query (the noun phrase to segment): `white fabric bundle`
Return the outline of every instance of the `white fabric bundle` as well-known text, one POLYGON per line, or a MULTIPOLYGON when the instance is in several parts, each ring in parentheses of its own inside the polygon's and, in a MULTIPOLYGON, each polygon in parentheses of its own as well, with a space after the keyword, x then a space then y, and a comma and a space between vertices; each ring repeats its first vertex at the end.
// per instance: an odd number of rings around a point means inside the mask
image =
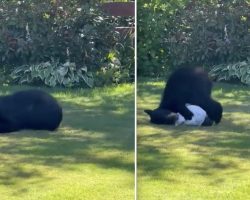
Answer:
POLYGON ((185 118, 179 113, 177 113, 178 118, 176 122, 175 123, 176 126, 183 124, 188 125, 201 126, 205 119, 207 115, 207 114, 201 107, 194 105, 186 104, 186 106, 193 114, 193 116, 191 120, 185 120, 185 118))

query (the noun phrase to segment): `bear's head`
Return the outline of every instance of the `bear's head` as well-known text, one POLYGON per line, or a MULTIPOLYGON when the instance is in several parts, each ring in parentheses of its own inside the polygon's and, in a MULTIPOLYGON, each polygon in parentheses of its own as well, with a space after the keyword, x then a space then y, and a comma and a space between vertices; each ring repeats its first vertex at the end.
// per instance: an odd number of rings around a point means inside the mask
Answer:
POLYGON ((150 117, 150 122, 156 124, 164 124, 171 125, 175 124, 175 123, 177 119, 177 114, 170 111, 166 109, 158 108, 154 110, 144 110, 144 112, 148 114, 150 117))

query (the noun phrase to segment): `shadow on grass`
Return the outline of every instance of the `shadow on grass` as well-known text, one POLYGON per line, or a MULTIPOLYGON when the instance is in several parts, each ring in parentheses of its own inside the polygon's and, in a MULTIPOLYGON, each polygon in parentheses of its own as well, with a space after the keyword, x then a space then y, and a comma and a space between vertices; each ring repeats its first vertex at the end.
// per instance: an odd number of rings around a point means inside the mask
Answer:
MULTIPOLYGON (((0 177, 0 184, 13 185, 22 180, 34 177, 39 177, 43 178, 44 175, 37 170, 33 169, 26 169, 21 167, 22 164, 31 164, 35 166, 55 167, 65 170, 72 170, 76 167, 87 165, 93 165, 108 169, 116 169, 126 171, 133 174, 134 170, 133 154, 134 152, 134 99, 133 90, 117 96, 110 93, 102 93, 100 88, 100 94, 93 94, 93 96, 85 96, 89 92, 61 90, 58 98, 62 105, 64 114, 63 121, 60 128, 56 132, 38 131, 23 131, 15 133, 0 135, 1 144, 0 147, 1 168, 0 177), (70 98, 66 97, 70 94, 70 98), (73 100, 78 98, 78 101, 73 100)), ((58 94, 54 91, 55 96, 58 94)))
MULTIPOLYGON (((248 134, 250 131, 250 95, 249 88, 243 86, 223 84, 216 84, 213 93, 214 98, 222 102, 224 109, 224 115, 222 121, 219 125, 211 127, 190 127, 182 126, 178 127, 161 125, 150 124, 148 117, 142 110, 150 107, 155 108, 160 101, 160 97, 164 87, 164 82, 155 86, 147 82, 139 83, 138 110, 138 166, 139 176, 150 176, 157 179, 166 179, 170 178, 169 174, 181 171, 195 175, 208 176, 215 176, 221 173, 222 174, 230 173, 232 175, 238 171, 243 171, 250 170, 243 167, 241 162, 250 161, 250 135, 248 134), (236 100, 239 105, 233 105, 236 100)), ((215 184, 218 184, 226 180, 222 177, 215 177, 211 182, 215 184)))

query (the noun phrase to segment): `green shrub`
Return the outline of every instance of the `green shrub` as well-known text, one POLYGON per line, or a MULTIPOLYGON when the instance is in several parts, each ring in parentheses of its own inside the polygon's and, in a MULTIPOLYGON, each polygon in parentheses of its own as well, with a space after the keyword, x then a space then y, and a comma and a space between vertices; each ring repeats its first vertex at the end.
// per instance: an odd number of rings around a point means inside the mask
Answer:
POLYGON ((30 63, 47 61, 51 58, 58 59, 61 63, 65 62, 68 58, 73 62, 80 65, 86 65, 90 68, 98 67, 101 61, 117 41, 118 37, 114 30, 114 25, 111 18, 104 16, 94 4, 82 4, 81 1, 61 1, 59 5, 54 1, 44 1, 37 0, 33 1, 16 1, 0 4, 2 9, 0 20, 1 35, 0 53, 2 64, 16 64, 20 65, 30 63))
MULTIPOLYGON (((108 64, 110 65, 108 57, 109 53, 115 50, 116 44, 120 42, 120 37, 119 33, 115 31, 115 27, 124 20, 105 15, 101 10, 98 4, 93 1, 84 2, 80 0, 62 1, 52 0, 32 0, 20 1, 15 0, 11 1, 0 1, 0 66, 10 66, 10 71, 14 68, 21 67, 17 69, 25 71, 25 68, 32 68, 40 66, 53 60, 57 60, 60 66, 68 61, 75 64, 75 71, 82 71, 82 66, 94 75, 108 64)), ((127 58, 122 58, 124 50, 121 52, 116 52, 121 62, 122 67, 130 69, 133 64, 132 60, 128 63, 122 62, 127 58)), ((126 54, 131 54, 130 48, 124 45, 126 54)), ((45 82, 51 86, 55 84, 51 78, 51 83, 45 82)), ((70 81, 69 85, 74 84, 74 81, 70 81)), ((24 75, 18 74, 19 78, 24 75)), ((121 79, 118 81, 125 81, 121 79)))
POLYGON ((114 83, 117 84, 123 82, 133 82, 134 80, 134 48, 131 42, 131 38, 126 38, 125 44, 121 44, 121 43, 117 44, 113 51, 110 52, 107 58, 107 60, 106 64, 97 71, 96 76, 97 76, 96 80, 96 85, 105 85, 110 83, 114 83))
POLYGON ((182 64, 205 65, 209 66, 217 64, 228 63, 246 60, 250 52, 248 45, 250 42, 249 26, 248 25, 250 8, 247 1, 240 0, 240 1, 195 1, 188 3, 185 7, 177 16, 174 21, 176 26, 168 32, 166 36, 166 48, 169 53, 172 64, 176 66, 182 64))
POLYGON ((217 65, 212 67, 211 71, 209 73, 212 78, 218 81, 238 81, 248 85, 250 85, 250 59, 249 59, 246 61, 238 62, 230 64, 223 64, 217 65))
POLYGON ((44 84, 51 87, 60 86, 68 87, 79 86, 84 84, 90 87, 93 87, 93 77, 91 73, 87 72, 87 67, 82 67, 77 69, 75 63, 68 62, 61 64, 57 61, 53 61, 51 62, 44 62, 39 64, 29 65, 24 65, 16 68, 10 75, 14 82, 21 84, 44 84))
POLYGON ((138 22, 138 75, 152 75, 156 76, 164 74, 180 65, 189 65, 194 66, 199 65, 206 66, 211 66, 226 63, 231 63, 238 62, 242 60, 246 60, 250 53, 249 15, 250 11, 249 1, 245 0, 241 0, 237 1, 233 0, 226 1, 212 0, 214 1, 206 0, 198 1, 194 0, 188 1, 183 0, 171 1, 156 0, 154 1, 139 1, 138 22))
POLYGON ((165 1, 161 0, 157 1, 145 1, 139 0, 137 5, 138 11, 137 10, 138 16, 137 15, 138 23, 138 38, 137 42, 138 52, 138 75, 143 75, 150 76, 154 75, 159 76, 166 74, 169 70, 170 63, 169 62, 169 55, 166 50, 165 43, 165 37, 167 29, 172 27, 171 23, 173 20, 174 14, 182 5, 182 1, 165 1))

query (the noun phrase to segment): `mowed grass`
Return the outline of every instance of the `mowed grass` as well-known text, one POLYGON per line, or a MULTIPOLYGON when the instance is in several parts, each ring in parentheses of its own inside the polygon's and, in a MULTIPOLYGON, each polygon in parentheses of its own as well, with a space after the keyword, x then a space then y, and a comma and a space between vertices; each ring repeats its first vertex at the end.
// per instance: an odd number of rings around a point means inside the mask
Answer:
MULTIPOLYGON (((116 87, 99 88, 94 90, 80 89, 73 90, 65 89, 46 90, 58 99, 62 106, 64 114, 62 123, 60 127, 56 132, 40 131, 23 131, 0 135, 0 200, 107 200, 129 200, 134 198, 134 86, 129 84, 123 84, 116 87)), ((1 95, 26 88, 26 87, 7 87, 1 87, 1 95)))
POLYGON ((217 83, 213 91, 214 98, 221 102, 224 108, 223 119, 219 125, 211 127, 191 127, 183 126, 177 127, 162 125, 154 125, 149 123, 149 117, 142 111, 145 109, 152 109, 158 107, 165 84, 164 81, 148 79, 139 79, 138 88, 138 95, 137 99, 138 113, 137 119, 138 123, 137 131, 138 137, 138 148, 137 152, 138 162, 138 200, 243 200, 250 199, 250 88, 245 86, 217 83))

